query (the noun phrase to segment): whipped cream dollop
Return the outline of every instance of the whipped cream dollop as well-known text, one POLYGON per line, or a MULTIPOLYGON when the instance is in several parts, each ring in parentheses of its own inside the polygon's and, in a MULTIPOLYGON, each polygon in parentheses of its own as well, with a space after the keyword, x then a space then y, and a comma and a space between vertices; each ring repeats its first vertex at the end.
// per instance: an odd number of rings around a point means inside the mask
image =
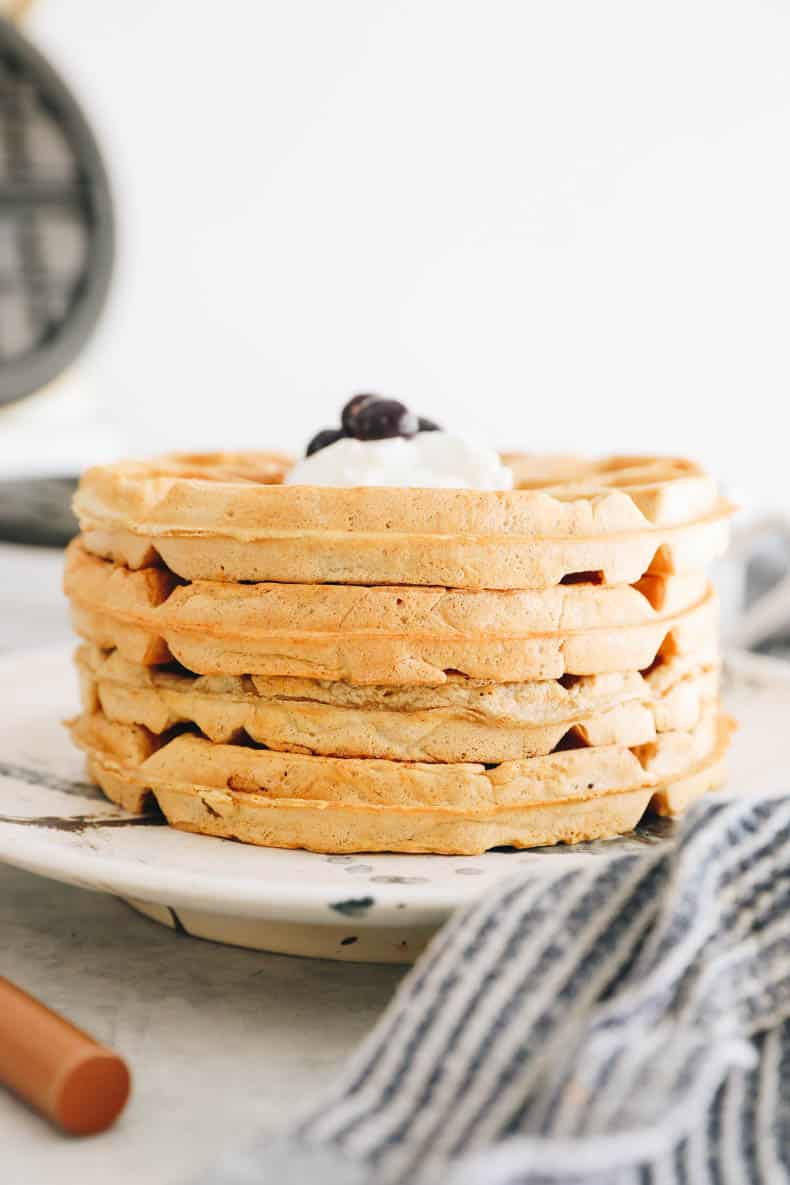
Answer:
POLYGON ((411 438, 396 437, 371 441, 343 438, 298 462, 285 478, 287 484, 345 487, 364 486, 430 488, 463 488, 489 490, 510 489, 513 485, 513 474, 502 462, 496 451, 470 442, 461 437, 440 431, 424 431, 411 438))

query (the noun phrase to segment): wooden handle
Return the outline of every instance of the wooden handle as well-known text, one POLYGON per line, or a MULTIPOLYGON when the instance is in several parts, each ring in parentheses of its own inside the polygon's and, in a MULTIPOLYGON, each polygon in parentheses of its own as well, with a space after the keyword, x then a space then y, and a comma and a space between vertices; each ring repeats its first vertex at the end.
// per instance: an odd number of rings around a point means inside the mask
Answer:
POLYGON ((123 1059, 113 1051, 96 1043, 92 1038, 0 976, 0 1081, 53 1122, 69 1133, 86 1135, 103 1131, 112 1124, 122 1111, 129 1095, 131 1081, 129 1071, 123 1059))

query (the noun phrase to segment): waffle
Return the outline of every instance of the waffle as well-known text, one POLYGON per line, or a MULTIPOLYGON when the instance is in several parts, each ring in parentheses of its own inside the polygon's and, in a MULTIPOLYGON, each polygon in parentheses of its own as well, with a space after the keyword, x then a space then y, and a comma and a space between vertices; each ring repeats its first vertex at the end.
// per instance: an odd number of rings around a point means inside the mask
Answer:
POLYGON ((310 756, 215 743, 194 734, 159 737, 141 726, 115 723, 99 711, 85 713, 70 723, 74 741, 87 752, 89 772, 110 798, 131 810, 143 810, 153 795, 169 822, 178 828, 260 844, 334 852, 394 850, 474 854, 501 843, 522 847, 605 837, 632 828, 653 798, 660 809, 671 809, 672 793, 686 801, 719 783, 731 723, 711 704, 692 731, 667 733, 645 746, 586 748, 487 767, 470 763, 438 765, 310 756))
POLYGON ((717 496, 713 482, 695 464, 677 459, 612 457, 599 462, 507 455, 519 488, 509 491, 366 488, 345 489, 280 485, 289 465, 281 455, 248 453, 166 457, 154 462, 129 462, 92 469, 83 477, 74 503, 88 551, 137 570, 161 563, 184 580, 424 585, 474 589, 544 589, 592 572, 608 585, 633 584, 647 573, 683 572, 707 564, 725 548, 731 507, 717 496))
POLYGON ((659 669, 631 682, 622 679, 620 698, 611 692, 576 694, 582 683, 567 689, 554 680, 547 685, 566 701, 565 714, 556 708, 553 719, 547 699, 520 695, 522 688, 537 691, 543 684, 505 685, 506 694, 492 701, 485 683, 472 688, 456 688, 466 695, 443 698, 444 687, 427 696, 412 688, 404 689, 395 703, 385 687, 366 688, 349 703, 337 691, 350 685, 303 680, 193 675, 147 668, 128 662, 117 651, 107 654, 86 645, 78 653, 84 710, 100 710, 113 722, 142 725, 158 736, 181 724, 193 724, 211 741, 224 744, 246 738, 275 750, 329 756, 382 758, 396 761, 496 763, 550 754, 560 745, 635 746, 650 742, 661 732, 692 729, 717 693, 719 672, 713 667, 684 670, 679 659, 677 679, 662 691, 652 689, 652 679, 659 669), (544 718, 530 721, 531 712, 544 718))
POLYGON ((111 799, 136 812, 156 801, 174 827, 259 844, 334 852, 377 851, 477 853, 498 845, 525 847, 613 836, 633 828, 648 807, 670 816, 722 781, 731 723, 719 710, 718 607, 704 568, 725 546, 731 509, 699 466, 680 459, 504 456, 516 479, 513 491, 315 487, 282 484, 291 462, 279 453, 176 455, 91 469, 74 499, 83 535, 68 548, 65 578, 75 628, 85 641, 77 653, 83 708, 70 730, 86 754, 89 774, 111 799))
POLYGON ((180 585, 167 570, 151 568, 133 572, 91 555, 76 541, 68 550, 65 584, 77 633, 104 649, 116 648, 132 661, 148 665, 175 660, 198 674, 294 676, 365 683, 403 684, 444 683, 448 670, 497 683, 641 669, 650 666, 663 646, 684 654, 709 643, 717 622, 716 597, 700 573, 671 577, 648 576, 636 587, 563 586, 532 592, 310 585, 243 585, 204 581, 180 585))

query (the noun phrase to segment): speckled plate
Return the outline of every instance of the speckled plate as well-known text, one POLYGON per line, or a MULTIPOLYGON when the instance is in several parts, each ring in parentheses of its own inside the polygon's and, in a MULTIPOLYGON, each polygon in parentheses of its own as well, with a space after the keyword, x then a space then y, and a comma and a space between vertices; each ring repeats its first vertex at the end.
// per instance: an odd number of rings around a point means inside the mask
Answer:
MULTIPOLYGON (((78 696, 68 650, 20 655, 0 661, 0 700, 4 708, 0 732, 0 859, 47 877, 122 897, 151 919, 200 938, 292 954, 364 961, 410 962, 452 910, 480 895, 492 881, 528 864, 537 871, 557 860, 592 860, 647 844, 670 842, 675 824, 650 817, 634 832, 616 840, 527 851, 496 851, 476 857, 410 855, 326 856, 303 852, 250 847, 227 841, 177 832, 155 818, 133 818, 111 804, 84 779, 81 757, 71 746, 59 720, 74 712, 78 696)), ((740 653, 727 661, 726 701, 739 721, 726 794, 771 788, 787 766, 787 732, 790 715, 790 664, 740 653)))

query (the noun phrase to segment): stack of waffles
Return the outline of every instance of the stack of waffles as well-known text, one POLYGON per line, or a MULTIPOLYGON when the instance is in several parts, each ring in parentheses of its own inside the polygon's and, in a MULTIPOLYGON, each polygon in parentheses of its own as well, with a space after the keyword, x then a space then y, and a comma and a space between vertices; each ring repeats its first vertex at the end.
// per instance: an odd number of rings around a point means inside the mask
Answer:
POLYGON ((717 605, 705 568, 725 547, 730 510, 705 472, 687 461, 641 457, 605 459, 505 457, 516 478, 514 490, 338 488, 281 484, 289 462, 275 453, 191 455, 95 468, 84 476, 74 503, 83 532, 68 550, 65 584, 81 645, 77 653, 84 708, 69 728, 86 755, 89 774, 112 800, 135 813, 157 804, 172 826, 256 844, 334 852, 375 851, 477 853, 498 845, 525 847, 613 836, 631 830, 648 808, 671 816, 721 781, 731 723, 720 709, 717 605))

